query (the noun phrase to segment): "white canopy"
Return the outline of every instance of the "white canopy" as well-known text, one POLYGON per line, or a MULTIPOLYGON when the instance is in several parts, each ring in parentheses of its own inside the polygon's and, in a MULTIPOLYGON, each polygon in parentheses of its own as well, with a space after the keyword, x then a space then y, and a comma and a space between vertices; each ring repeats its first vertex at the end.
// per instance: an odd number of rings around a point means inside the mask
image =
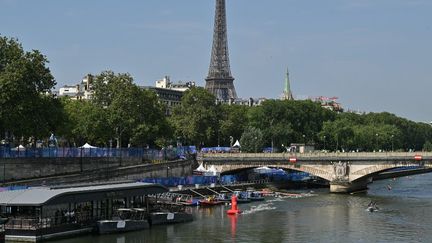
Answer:
POLYGON ((195 171, 203 172, 207 172, 207 171, 201 163, 199 166, 195 171))
POLYGON ((208 172, 217 172, 216 168, 215 168, 213 164, 208 170, 208 172))
POLYGON ((233 146, 234 147, 241 147, 241 146, 238 140, 237 139, 233 146))
POLYGON ((86 143, 82 146, 78 148, 98 148, 96 147, 91 145, 87 143, 86 143))
POLYGON ((255 168, 258 170, 270 170, 272 169, 266 166, 262 166, 262 167, 255 168))
POLYGON ((213 164, 208 170, 208 172, 209 174, 214 176, 218 174, 218 173, 215 167, 214 166, 213 164))
POLYGON ((17 146, 15 149, 18 150, 25 150, 25 147, 22 145, 17 146))

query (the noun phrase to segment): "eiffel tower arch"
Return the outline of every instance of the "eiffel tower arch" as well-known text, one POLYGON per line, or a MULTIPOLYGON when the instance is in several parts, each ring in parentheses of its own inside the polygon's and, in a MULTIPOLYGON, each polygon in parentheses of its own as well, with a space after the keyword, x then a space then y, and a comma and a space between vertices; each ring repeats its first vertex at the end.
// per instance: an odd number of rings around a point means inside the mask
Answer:
POLYGON ((205 87, 208 91, 215 95, 216 99, 222 101, 228 101, 231 99, 236 99, 237 97, 236 91, 233 83, 234 79, 232 76, 230 68, 227 35, 226 9, 225 4, 225 0, 216 0, 216 6, 214 27, 213 42, 210 65, 205 87))

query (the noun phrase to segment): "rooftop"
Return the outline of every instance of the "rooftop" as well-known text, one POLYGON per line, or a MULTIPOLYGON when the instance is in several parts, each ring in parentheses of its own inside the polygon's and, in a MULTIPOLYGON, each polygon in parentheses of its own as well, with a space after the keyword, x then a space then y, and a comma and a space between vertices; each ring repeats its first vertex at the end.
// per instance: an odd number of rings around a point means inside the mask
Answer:
POLYGON ((63 188, 43 187, 36 187, 27 189, 6 191, 0 192, 0 205, 5 206, 38 206, 72 202, 81 202, 89 200, 97 200, 102 198, 141 195, 162 193, 168 191, 168 189, 159 184, 136 182, 125 183, 102 185, 91 185, 87 186, 63 188))

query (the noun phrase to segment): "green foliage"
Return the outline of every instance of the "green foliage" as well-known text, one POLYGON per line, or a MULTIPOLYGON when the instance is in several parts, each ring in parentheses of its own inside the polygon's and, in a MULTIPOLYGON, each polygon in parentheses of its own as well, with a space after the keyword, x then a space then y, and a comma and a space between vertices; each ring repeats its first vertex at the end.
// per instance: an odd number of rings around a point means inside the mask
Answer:
POLYGON ((427 140, 423 146, 423 151, 432 152, 432 142, 428 141, 427 140))
POLYGON ((252 127, 250 126, 246 128, 241 137, 240 142, 241 147, 241 151, 246 152, 254 152, 254 153, 258 152, 262 152, 262 150, 264 143, 264 137, 262 131, 258 128, 252 127))
POLYGON ((73 146, 80 146, 87 142, 93 144, 100 146, 108 146, 108 141, 110 138, 110 128, 107 122, 107 114, 104 109, 90 102, 77 100, 63 99, 64 108, 67 115, 67 119, 61 133, 66 140, 73 146))
POLYGON ((334 119, 335 113, 325 109, 323 109, 319 104, 309 101, 291 101, 269 100, 264 102, 261 106, 252 108, 249 113, 250 125, 262 129, 264 136, 265 144, 269 146, 281 147, 282 144, 290 145, 290 143, 303 142, 313 143, 317 140, 317 136, 323 126, 323 122, 334 119))
POLYGON ((94 83, 94 96, 93 103, 100 108, 103 108, 106 113, 106 119, 110 129, 108 129, 114 136, 117 142, 117 147, 121 147, 123 141, 136 146, 153 145, 156 139, 168 136, 171 130, 165 117, 163 107, 158 101, 156 94, 150 91, 141 89, 133 83, 133 78, 128 74, 116 74, 111 71, 105 71, 100 74, 95 76, 94 83))
POLYGON ((172 123, 176 130, 175 134, 177 137, 181 137, 183 141, 198 146, 209 146, 217 144, 217 137, 220 115, 220 107, 215 104, 215 97, 203 88, 194 87, 184 93, 181 104, 173 110, 173 114, 171 118, 172 123))
POLYGON ((24 51, 22 45, 15 39, 0 36, 0 134, 7 132, 16 137, 28 137, 33 136, 37 137, 48 136, 50 131, 54 131, 61 125, 62 117, 62 109, 60 103, 47 94, 53 88, 56 83, 47 66, 48 61, 46 57, 36 50, 29 52, 24 51))
POLYGON ((321 138, 326 137, 327 148, 334 150, 342 150, 377 151, 382 150, 386 151, 403 150, 420 150, 427 139, 432 137, 432 129, 429 125, 422 123, 417 123, 401 118, 389 113, 370 113, 365 115, 361 115, 352 113, 343 113, 338 115, 335 121, 324 123, 323 129, 320 133, 321 138))
POLYGON ((229 105, 221 105, 221 114, 219 130, 219 136, 220 144, 226 146, 231 146, 230 136, 234 141, 240 138, 248 124, 248 113, 249 107, 245 106, 229 105))

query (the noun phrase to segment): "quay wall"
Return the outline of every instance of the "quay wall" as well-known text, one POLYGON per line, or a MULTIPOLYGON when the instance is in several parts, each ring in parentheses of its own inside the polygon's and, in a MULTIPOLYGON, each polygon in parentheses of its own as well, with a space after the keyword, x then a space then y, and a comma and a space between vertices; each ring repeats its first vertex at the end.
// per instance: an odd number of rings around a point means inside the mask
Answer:
POLYGON ((182 165, 178 167, 176 163, 171 162, 163 163, 159 161, 145 161, 139 157, 115 158, 95 158, 79 157, 77 158, 8 158, 0 159, 0 181, 4 183, 9 182, 14 182, 19 180, 23 180, 43 178, 60 176, 75 175, 79 177, 84 177, 91 181, 92 178, 103 177, 110 179, 115 179, 119 177, 126 179, 131 176, 136 175, 135 178, 139 176, 154 175, 161 175, 180 176, 186 174, 191 174, 193 169, 192 166, 186 166, 182 165))

